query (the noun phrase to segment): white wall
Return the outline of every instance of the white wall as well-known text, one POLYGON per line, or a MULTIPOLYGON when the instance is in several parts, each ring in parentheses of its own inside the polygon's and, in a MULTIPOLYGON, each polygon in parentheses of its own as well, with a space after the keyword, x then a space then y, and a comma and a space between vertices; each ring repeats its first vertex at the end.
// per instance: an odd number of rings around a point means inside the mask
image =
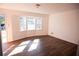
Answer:
POLYGON ((66 11, 53 14, 52 13, 49 17, 49 33, 48 34, 52 36, 54 36, 63 40, 68 41, 73 43, 78 44, 79 40, 79 13, 78 15, 79 11, 78 9, 76 9, 74 10, 66 11))

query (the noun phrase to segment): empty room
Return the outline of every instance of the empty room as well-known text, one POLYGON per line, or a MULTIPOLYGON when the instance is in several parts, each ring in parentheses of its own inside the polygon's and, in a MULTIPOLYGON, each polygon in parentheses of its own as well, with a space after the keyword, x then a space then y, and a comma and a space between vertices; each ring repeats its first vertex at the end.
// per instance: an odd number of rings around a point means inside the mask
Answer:
POLYGON ((78 56, 79 54, 79 46, 78 48, 79 44, 79 4, 77 3, 0 3, 0 55, 3 56, 78 56))

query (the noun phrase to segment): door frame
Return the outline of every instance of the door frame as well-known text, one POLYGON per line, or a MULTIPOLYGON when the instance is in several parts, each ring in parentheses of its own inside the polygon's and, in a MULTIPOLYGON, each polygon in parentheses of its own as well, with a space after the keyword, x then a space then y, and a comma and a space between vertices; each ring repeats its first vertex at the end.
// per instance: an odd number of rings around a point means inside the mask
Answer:
POLYGON ((1 34, 1 30, 0 32, 0 56, 3 56, 2 45, 1 34))

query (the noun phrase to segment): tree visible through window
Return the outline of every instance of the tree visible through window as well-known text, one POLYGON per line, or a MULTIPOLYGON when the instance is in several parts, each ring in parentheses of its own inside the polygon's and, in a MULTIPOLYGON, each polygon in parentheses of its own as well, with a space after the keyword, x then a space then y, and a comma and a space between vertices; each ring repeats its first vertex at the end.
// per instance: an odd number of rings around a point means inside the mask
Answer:
POLYGON ((2 15, 0 15, 0 30, 4 30, 5 28, 5 17, 2 15))

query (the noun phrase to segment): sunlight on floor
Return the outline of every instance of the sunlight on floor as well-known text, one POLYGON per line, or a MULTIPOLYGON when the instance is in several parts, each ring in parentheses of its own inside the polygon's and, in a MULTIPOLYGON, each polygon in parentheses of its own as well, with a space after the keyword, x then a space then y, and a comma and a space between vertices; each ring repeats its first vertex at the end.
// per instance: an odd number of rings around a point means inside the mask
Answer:
POLYGON ((8 56, 9 56, 19 53, 23 52, 23 50, 28 46, 26 45, 30 43, 30 41, 25 41, 23 42, 16 47, 8 56))
POLYGON ((26 45, 20 47, 18 47, 13 50, 8 56, 10 56, 21 52, 25 49, 26 45))
MULTIPOLYGON (((23 51, 31 41, 29 40, 27 41, 25 41, 19 44, 8 56, 9 56, 23 52, 23 51)), ((28 51, 32 51, 36 49, 39 43, 39 39, 35 39, 32 43, 32 44, 28 50, 28 51)))
POLYGON ((35 39, 32 44, 28 50, 28 51, 32 51, 36 49, 39 43, 39 39, 35 39))
POLYGON ((19 46, 25 45, 30 43, 30 40, 26 41, 25 41, 18 45, 19 46))

